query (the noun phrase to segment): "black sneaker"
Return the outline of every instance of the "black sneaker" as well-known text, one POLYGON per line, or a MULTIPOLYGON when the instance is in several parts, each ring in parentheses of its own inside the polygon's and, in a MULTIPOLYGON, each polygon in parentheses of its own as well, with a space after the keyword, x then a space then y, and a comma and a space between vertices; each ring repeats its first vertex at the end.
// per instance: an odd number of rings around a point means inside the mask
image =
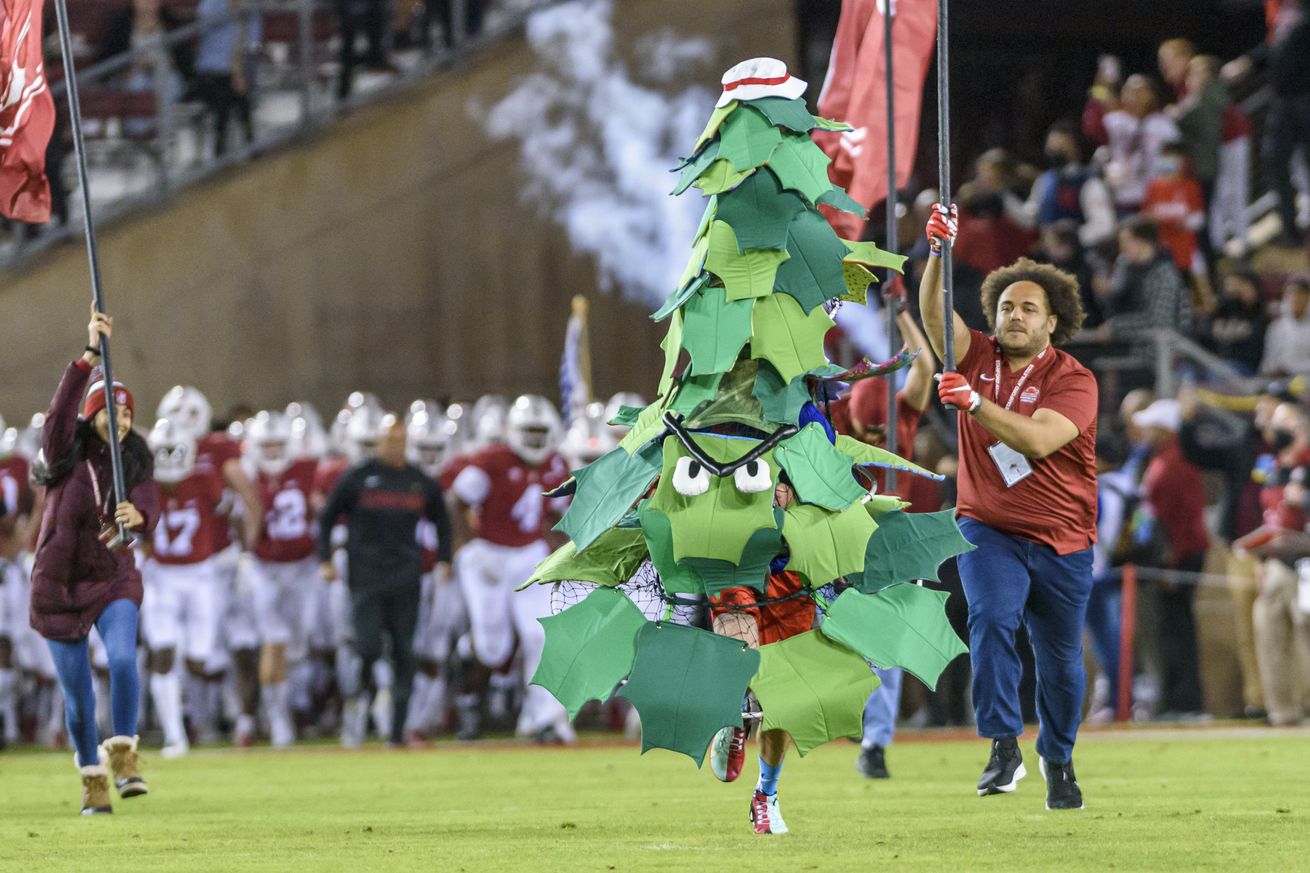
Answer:
POLYGON ((871 779, 887 779, 890 775, 885 763, 885 748, 879 745, 868 747, 863 747, 856 763, 857 770, 864 776, 871 779))
POLYGON ((1047 785, 1046 810, 1080 809, 1084 807, 1081 791, 1075 776, 1072 762, 1065 764, 1055 764, 1039 758, 1039 769, 1047 785))
POLYGON ((978 783, 978 795, 983 796, 1014 792, 1017 782, 1026 776, 1021 753, 1015 738, 993 740, 991 755, 978 783))

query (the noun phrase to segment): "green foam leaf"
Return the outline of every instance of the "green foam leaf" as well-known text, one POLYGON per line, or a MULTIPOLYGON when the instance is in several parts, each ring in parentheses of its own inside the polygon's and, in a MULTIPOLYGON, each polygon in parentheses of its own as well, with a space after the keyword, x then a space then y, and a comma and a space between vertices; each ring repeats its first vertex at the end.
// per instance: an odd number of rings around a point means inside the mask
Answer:
POLYGON ((716 596, 725 588, 745 586, 764 591, 768 583, 770 563, 781 551, 781 532, 775 528, 756 530, 747 542, 739 560, 735 562, 709 558, 687 558, 682 562, 694 570, 702 581, 707 595, 716 596))
POLYGON ((824 635, 850 648, 879 667, 902 667, 934 690, 940 674, 955 657, 969 651, 950 626, 945 613, 948 592, 932 590, 909 584, 897 584, 882 590, 876 595, 862 594, 852 588, 844 591, 828 609, 821 626, 824 635))
POLYGON ((887 512, 878 518, 878 528, 867 544, 865 567, 861 574, 853 574, 850 580, 862 593, 871 594, 896 583, 924 579, 939 581, 939 567, 945 560, 976 548, 961 534, 952 509, 933 513, 908 513, 901 511, 887 512))
POLYGON ((726 222, 715 220, 708 235, 708 252, 705 267, 721 280, 726 290, 727 300, 732 301, 763 297, 772 293, 779 265, 787 260, 788 252, 775 250, 754 250, 740 251, 734 231, 726 222))
POLYGON ((720 196, 716 217, 732 227, 740 253, 750 249, 771 249, 782 250, 787 247, 789 226, 796 215, 807 208, 804 200, 796 194, 783 191, 773 173, 767 169, 753 174, 733 191, 720 196))
POLYGON ((618 695, 632 702, 641 717, 643 754, 651 748, 663 748, 687 755, 701 766, 711 740, 721 728, 741 725, 741 702, 760 661, 759 653, 732 639, 695 628, 668 623, 646 623, 638 633, 636 658, 628 681, 618 695))
POLYGON ((693 185, 708 195, 718 195, 734 189, 753 174, 756 170, 752 169, 737 172, 727 160, 720 159, 713 162, 695 181, 693 185))
POLYGON ((653 321, 659 322, 670 316, 676 310, 697 293, 708 285, 712 277, 709 273, 702 273, 696 278, 668 297, 662 307, 650 316, 653 321))
POLYGON ((807 316, 796 299, 787 294, 773 294, 755 301, 752 316, 753 331, 751 345, 753 358, 767 360, 784 380, 790 381, 803 374, 826 364, 823 342, 828 331, 834 326, 834 322, 821 307, 815 309, 807 316))
POLYGON ((704 583, 693 568, 675 560, 674 556, 672 524, 664 513, 651 506, 649 499, 638 506, 638 519, 647 544, 651 561, 660 577, 661 585, 666 592, 673 594, 702 594, 705 589, 704 583))
POLYGON ((819 196, 817 203, 826 205, 835 209, 855 215, 861 218, 866 218, 868 210, 862 204, 850 197, 846 190, 840 186, 834 184, 823 194, 819 196))
POLYGON ((814 204, 833 187, 828 175, 829 157, 807 137, 789 135, 768 157, 768 166, 777 177, 784 189, 799 192, 810 204, 814 204))
POLYGON ((719 150, 719 143, 711 142, 706 148, 697 153, 695 157, 686 161, 682 167, 678 183, 670 193, 675 196, 681 194, 716 160, 719 150))
POLYGON ((751 689, 760 702, 763 713, 762 730, 785 730, 791 738, 801 756, 832 739, 861 736, 863 710, 870 695, 881 683, 862 657, 814 630, 759 648, 760 664, 758 672, 751 680, 751 689))
POLYGON ((793 296, 807 314, 828 299, 842 295, 847 288, 843 274, 843 258, 847 251, 843 243, 819 213, 806 211, 797 215, 788 229, 787 251, 790 257, 777 271, 774 288, 793 296))
POLYGON ((777 146, 783 142, 783 135, 764 115, 747 105, 732 113, 719 130, 719 157, 729 162, 734 170, 740 172, 754 169, 764 164, 777 146))
POLYGON ((852 472, 852 460, 830 443, 824 429, 818 423, 811 423, 800 429, 797 434, 782 441, 775 450, 774 455, 779 465, 787 474, 799 500, 834 511, 844 511, 866 494, 868 490, 857 482, 852 472))
POLYGON ((842 240, 843 245, 848 249, 848 253, 843 257, 844 262, 857 264, 874 269, 883 268, 893 270, 902 274, 907 256, 894 254, 883 250, 874 243, 867 241, 856 242, 847 240, 842 240))
POLYGON ((838 449, 850 456, 855 463, 866 464, 893 469, 938 480, 940 476, 889 451, 873 446, 851 437, 839 434, 836 443, 838 449))
POLYGON ((786 383, 769 363, 762 363, 759 368, 752 393, 758 399, 763 410, 764 418, 769 422, 781 424, 792 424, 797 423, 801 409, 811 398, 805 375, 797 377, 786 383))
POLYGON ((621 448, 616 448, 575 473, 577 488, 569 507, 555 528, 567 534, 579 552, 584 552, 603 532, 612 528, 646 491, 659 473, 661 466, 660 446, 653 443, 632 454, 621 448))
POLYGON ((536 584, 564 581, 584 581, 607 587, 620 585, 630 580, 645 559, 648 551, 641 531, 615 528, 599 535, 582 554, 578 554, 576 544, 567 542, 538 565, 532 576, 520 589, 536 584))
POLYGON ((685 416, 689 416, 704 403, 713 399, 725 374, 721 372, 700 376, 683 376, 670 409, 685 416))
POLYGON ((752 301, 748 299, 728 300, 726 288, 709 287, 688 300, 682 310, 684 322, 683 326, 682 345, 691 357, 690 375, 699 376, 726 372, 731 369, 742 348, 751 337, 752 301))
POLYGON ((853 127, 847 123, 828 119, 817 116, 812 116, 814 123, 814 127, 825 131, 844 132, 852 131, 853 127))
POLYGON ((787 568, 801 573, 812 587, 820 587, 839 577, 862 571, 865 561, 866 545, 876 526, 862 506, 854 506, 842 512, 832 512, 811 504, 793 502, 785 511, 783 535, 791 550, 791 559, 787 568))
POLYGON ((683 319, 681 310, 675 310, 670 321, 670 325, 665 337, 661 344, 665 357, 664 365, 657 392, 662 396, 666 395, 672 386, 673 378, 682 349, 683 319))
POLYGON ((699 136, 694 146, 694 150, 698 150, 716 136, 723 122, 735 111, 739 104, 734 100, 721 107, 716 107, 702 132, 699 136))
POLYGON ((556 615, 538 619, 545 631, 545 641, 538 667, 530 682, 551 692, 567 710, 570 719, 574 718, 585 703, 592 699, 607 700, 617 685, 633 668, 639 631, 647 623, 641 612, 622 592, 608 588, 598 588, 582 601, 556 615))
POLYGON ((803 98, 765 97, 750 101, 748 105, 766 117, 771 124, 788 129, 796 133, 805 134, 817 126, 814 117, 809 113, 803 98))

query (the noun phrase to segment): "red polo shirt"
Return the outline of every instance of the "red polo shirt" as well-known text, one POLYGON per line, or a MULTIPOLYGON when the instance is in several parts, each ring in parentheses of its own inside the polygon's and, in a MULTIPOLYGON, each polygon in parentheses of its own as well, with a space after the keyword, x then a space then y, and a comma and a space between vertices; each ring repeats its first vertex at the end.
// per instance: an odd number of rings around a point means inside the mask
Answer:
MULTIPOLYGON (((1055 453, 1041 460, 1029 460, 1034 472, 1008 489, 987 449, 999 441, 969 414, 959 414, 959 447, 958 512, 1006 534, 1049 545, 1061 556, 1087 548, 1096 540, 1096 508, 1095 439, 1099 391, 1093 374, 1068 354, 1052 347, 1038 357, 1010 411, 1029 416, 1045 407, 1065 416, 1079 429, 1079 435, 1055 453)), ((1012 372, 994 338, 972 329, 970 347, 957 369, 980 395, 1004 407, 1027 367, 1012 372), (996 361, 1002 361, 999 387, 995 378, 996 361)))

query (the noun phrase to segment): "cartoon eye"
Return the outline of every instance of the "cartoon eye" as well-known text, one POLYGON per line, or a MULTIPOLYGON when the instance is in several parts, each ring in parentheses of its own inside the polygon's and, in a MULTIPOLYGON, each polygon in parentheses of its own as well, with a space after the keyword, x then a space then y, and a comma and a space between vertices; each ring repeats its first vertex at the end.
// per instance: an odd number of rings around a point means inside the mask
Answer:
POLYGON ((753 460, 738 468, 734 473, 734 482, 739 492, 750 494, 763 492, 772 488, 773 484, 768 465, 758 460, 753 460))
POLYGON ((698 496, 707 492, 710 484, 710 472, 698 461, 690 457, 680 457, 676 464, 673 475, 673 486, 678 493, 685 496, 698 496))

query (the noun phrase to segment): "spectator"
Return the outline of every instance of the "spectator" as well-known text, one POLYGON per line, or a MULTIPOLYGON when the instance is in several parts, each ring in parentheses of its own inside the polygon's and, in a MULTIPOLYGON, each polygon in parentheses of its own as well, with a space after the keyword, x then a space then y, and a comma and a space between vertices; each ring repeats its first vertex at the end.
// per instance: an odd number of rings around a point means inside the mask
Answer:
POLYGON ((1203 714, 1193 602, 1195 591, 1195 575, 1202 571, 1209 542, 1204 523, 1205 493, 1200 471, 1183 457, 1177 434, 1182 424, 1179 401, 1164 398, 1134 416, 1134 423, 1148 431, 1153 453, 1142 480, 1142 494, 1147 505, 1162 528, 1169 551, 1162 567, 1192 578, 1183 578, 1168 572, 1158 586, 1160 613, 1160 660, 1162 668, 1162 718, 1174 720, 1195 718, 1203 714))
POLYGON ((1117 545, 1135 499, 1137 488, 1136 473, 1129 464, 1126 442, 1110 421, 1102 421, 1097 433, 1096 450, 1098 485, 1097 543, 1093 545, 1093 583, 1087 609, 1086 628, 1092 639, 1092 647, 1103 678, 1095 683, 1089 721, 1095 723, 1112 721, 1119 695, 1119 669, 1121 594, 1118 575, 1114 570, 1117 545))
POLYGON ((1204 225, 1204 197, 1201 186, 1189 171, 1186 150, 1179 142, 1163 145, 1142 204, 1143 213, 1157 221, 1159 243, 1170 252, 1178 269, 1185 274, 1203 275, 1204 271, 1197 260, 1197 233, 1204 225))
MULTIPOLYGON (((1250 121, 1238 105, 1229 99, 1221 119, 1217 169, 1214 188, 1206 199, 1209 206, 1208 231, 1213 252, 1220 252, 1228 239, 1237 238, 1244 253, 1249 225, 1245 208, 1250 201, 1250 121)), ((1211 82, 1218 79, 1219 61, 1213 56, 1196 56, 1188 63, 1187 88, 1192 93, 1202 93, 1211 82)))
POLYGON ((1187 65, 1195 54, 1195 46, 1191 41, 1184 38, 1172 38, 1161 43, 1157 52, 1157 64, 1160 75, 1164 82, 1170 89, 1176 98, 1180 99, 1186 95, 1187 91, 1185 83, 1187 65))
POLYGON ((258 15, 245 9, 245 0, 200 0, 197 13, 200 22, 213 22, 202 29, 195 61, 194 95, 204 103, 215 119, 214 155, 219 158, 226 153, 228 124, 231 113, 236 112, 248 145, 253 142, 254 136, 250 94, 251 88, 247 50, 259 42, 261 29, 258 15))
POLYGON ((1027 254, 1036 240, 1036 234, 1022 225, 1025 220, 1023 203, 1015 193, 1016 183, 1013 161, 1003 149, 992 149, 983 153, 975 163, 975 177, 960 187, 959 196, 961 202, 958 237, 953 251, 956 259, 984 275, 1027 254))
POLYGON ((1122 85, 1121 63, 1117 57, 1110 55, 1103 55, 1098 58, 1097 69, 1081 119, 1081 129, 1084 136, 1097 146, 1106 146, 1109 140, 1104 121, 1105 116, 1119 108, 1119 92, 1122 85))
POLYGON ((1298 606, 1298 561, 1310 557, 1306 542, 1307 486, 1310 482, 1310 421, 1303 410, 1294 404, 1282 403, 1275 409, 1265 438, 1277 449, 1277 467, 1261 493, 1265 514, 1264 535, 1259 537, 1253 550, 1263 558, 1260 591, 1254 605, 1255 640, 1269 721, 1275 726, 1301 723, 1310 700, 1310 616, 1298 606))
MULTIPOLYGON (((1235 640, 1242 685, 1244 715, 1249 718, 1265 717, 1264 700, 1254 642, 1253 610, 1256 594, 1256 561, 1233 544, 1260 525, 1260 488, 1253 477, 1257 456, 1263 449, 1259 425, 1269 413, 1257 414, 1256 420, 1201 406, 1196 389, 1184 387, 1179 397, 1182 422, 1178 439, 1184 457, 1199 468, 1219 473, 1223 477, 1224 495, 1216 527, 1225 544, 1225 575, 1233 609, 1235 640)), ((1258 410, 1266 409, 1268 404, 1263 402, 1258 410)))
POLYGON ((1285 287, 1279 315, 1270 326, 1266 335, 1264 355, 1260 365, 1260 374, 1280 376, 1310 374, 1310 279, 1300 278, 1288 282, 1285 287))
MULTIPOLYGON (((1077 280, 1086 316, 1084 328, 1096 328, 1104 321, 1100 303, 1095 293, 1095 277, 1099 270, 1093 267, 1087 251, 1083 248, 1079 227, 1073 220, 1063 219, 1042 228, 1040 246, 1034 256, 1037 260, 1051 264, 1075 276, 1077 280)), ((1101 262, 1097 257, 1098 268, 1101 262)))
POLYGON ((361 61, 370 68, 393 73, 397 71, 388 59, 385 42, 387 29, 387 0, 335 0, 340 25, 341 39, 340 71, 337 92, 338 99, 344 100, 352 94, 355 68, 361 59, 357 55, 356 41, 362 29, 367 42, 367 51, 361 61))
POLYGON ((1171 329, 1186 334, 1192 327, 1192 316, 1188 290, 1171 257, 1160 248, 1156 223, 1148 217, 1139 216, 1122 223, 1119 233, 1120 253, 1111 278, 1107 321, 1102 325, 1102 336, 1122 336, 1153 329, 1171 329))
POLYGON ((1248 265, 1238 265, 1229 269, 1223 279, 1222 294, 1208 328, 1209 335, 1207 345, 1213 352, 1248 376, 1253 375, 1258 371, 1263 353, 1268 322, 1261 299, 1257 277, 1248 265))
POLYGON ((1168 109, 1181 134, 1181 139, 1191 160, 1192 170, 1205 195, 1205 201, 1209 204, 1218 170, 1218 155, 1222 122, 1229 99, 1226 87, 1215 78, 1204 79, 1190 76, 1191 64, 1195 57, 1195 49, 1191 42, 1184 39, 1172 39, 1164 42, 1159 49, 1159 66, 1162 77, 1173 90, 1176 102, 1168 109))
POLYGON ((1111 197, 1103 181, 1084 164, 1082 144, 1072 122, 1059 122, 1051 127, 1046 137, 1045 156, 1050 168, 1035 181, 1022 212, 1025 225, 1043 230, 1055 222, 1065 219, 1076 221, 1082 246, 1095 247, 1109 240, 1114 233, 1115 219, 1111 197))
POLYGON ((1238 78, 1249 72, 1254 62, 1267 61, 1273 95, 1266 122, 1262 153, 1265 171, 1278 198, 1282 230, 1276 242, 1285 246, 1300 246, 1305 239, 1296 226, 1297 212, 1295 190, 1292 182, 1291 163, 1298 149, 1310 155, 1310 16, 1306 13, 1304 0, 1282 0, 1272 23, 1269 42, 1259 46, 1246 57, 1240 58, 1225 67, 1223 72, 1230 78, 1238 78))
POLYGON ((1120 217, 1138 213, 1156 161, 1164 144, 1178 140, 1180 135, 1175 123, 1159 111, 1156 93, 1150 79, 1142 75, 1133 75, 1125 82, 1121 94, 1121 108, 1106 115, 1104 121, 1108 137, 1109 159, 1106 171, 1106 178, 1111 187, 1120 217))

